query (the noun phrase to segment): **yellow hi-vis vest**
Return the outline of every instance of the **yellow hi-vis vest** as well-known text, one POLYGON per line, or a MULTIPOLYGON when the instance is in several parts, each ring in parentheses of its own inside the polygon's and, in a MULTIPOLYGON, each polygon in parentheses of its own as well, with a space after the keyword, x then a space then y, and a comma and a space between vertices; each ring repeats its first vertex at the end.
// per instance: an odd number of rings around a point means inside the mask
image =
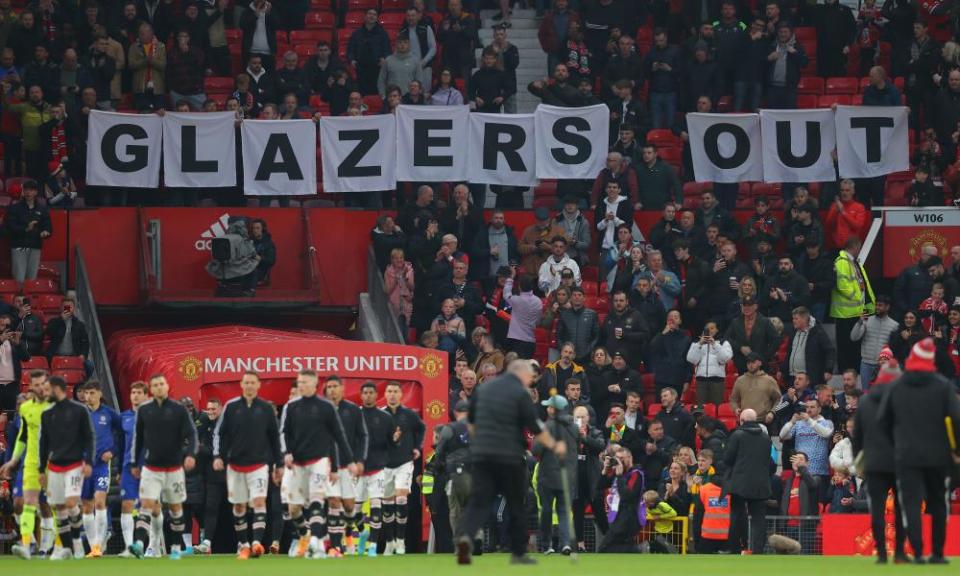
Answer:
POLYGON ((831 294, 830 317, 843 319, 856 318, 861 316, 865 312, 872 314, 875 309, 875 298, 868 278, 861 264, 850 254, 845 251, 841 250, 834 262, 834 270, 836 278, 835 286, 831 294))
MULTIPOLYGON (((432 470, 430 472, 425 464, 422 476, 422 482, 421 491, 424 496, 428 496, 432 494, 434 490, 435 479, 432 470)), ((432 453, 427 459, 425 463, 426 464, 432 461, 436 453, 432 453)))

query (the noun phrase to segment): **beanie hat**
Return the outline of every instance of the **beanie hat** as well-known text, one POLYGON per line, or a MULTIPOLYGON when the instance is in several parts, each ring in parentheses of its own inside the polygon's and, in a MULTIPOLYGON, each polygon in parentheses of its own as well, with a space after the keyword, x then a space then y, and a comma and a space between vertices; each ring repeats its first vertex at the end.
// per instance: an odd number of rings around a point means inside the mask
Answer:
POLYGON ((878 363, 881 362, 886 361, 892 366, 898 366, 898 361, 889 346, 884 346, 879 353, 878 358, 878 363))
POLYGON ((935 346, 932 338, 925 338, 914 345, 905 364, 905 369, 909 371, 935 372, 935 346))

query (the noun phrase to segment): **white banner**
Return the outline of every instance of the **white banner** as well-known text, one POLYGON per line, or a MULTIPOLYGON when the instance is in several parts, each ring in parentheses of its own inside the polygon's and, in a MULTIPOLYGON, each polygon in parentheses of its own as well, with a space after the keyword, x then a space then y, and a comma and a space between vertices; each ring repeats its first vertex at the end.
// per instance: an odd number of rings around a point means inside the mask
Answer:
POLYGON ((468 180, 473 183, 519 186, 534 186, 537 182, 536 169, 535 118, 533 114, 506 115, 502 114, 472 113, 470 117, 470 161, 468 171, 468 180))
POLYGON ((763 178, 765 182, 812 182, 833 181, 836 176, 832 154, 837 145, 834 127, 834 112, 830 109, 798 110, 760 110, 760 116, 763 151, 763 178))
POLYGON ((605 166, 609 139, 609 108, 603 105, 575 108, 558 107, 540 104, 535 111, 536 139, 536 174, 538 178, 577 179, 594 179, 605 166))
POLYGON ((171 187, 196 187, 207 188, 236 186, 236 133, 234 127, 235 114, 231 112, 211 113, 166 113, 162 121, 163 139, 164 184, 171 187))
POLYGON ((330 193, 378 191, 396 188, 395 152, 396 148, 396 122, 392 115, 376 115, 364 117, 322 117, 320 124, 320 134, 322 153, 323 190, 330 193))
POLYGON ((396 148, 397 180, 404 182, 419 182, 462 181, 467 179, 467 167, 471 159, 469 153, 469 141, 465 139, 468 132, 469 107, 465 106, 426 106, 400 105, 396 114, 397 144, 396 148))
POLYGON ((313 120, 245 120, 241 125, 242 148, 244 172, 244 194, 248 196, 271 195, 313 195, 317 194, 316 161, 316 128, 313 120))
POLYGON ((116 113, 91 110, 89 117, 87 163, 87 184, 98 186, 157 188, 160 180, 162 123, 161 116, 116 113))
POLYGON ((909 169, 908 114, 908 107, 877 107, 837 106, 835 124, 840 178, 863 178, 880 176, 909 169))
POLYGON ((715 114, 689 113, 687 117, 688 133, 695 178, 699 182, 736 183, 744 181, 759 181, 763 179, 762 153, 759 114, 715 114))

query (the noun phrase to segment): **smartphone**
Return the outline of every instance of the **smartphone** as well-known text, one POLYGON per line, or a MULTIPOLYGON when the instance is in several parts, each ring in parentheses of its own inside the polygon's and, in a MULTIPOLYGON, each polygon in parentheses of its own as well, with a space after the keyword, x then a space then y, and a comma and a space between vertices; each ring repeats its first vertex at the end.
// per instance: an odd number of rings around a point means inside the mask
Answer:
POLYGON ((583 421, 581 417, 577 417, 576 419, 575 417, 575 423, 578 428, 581 428, 583 424, 583 421))

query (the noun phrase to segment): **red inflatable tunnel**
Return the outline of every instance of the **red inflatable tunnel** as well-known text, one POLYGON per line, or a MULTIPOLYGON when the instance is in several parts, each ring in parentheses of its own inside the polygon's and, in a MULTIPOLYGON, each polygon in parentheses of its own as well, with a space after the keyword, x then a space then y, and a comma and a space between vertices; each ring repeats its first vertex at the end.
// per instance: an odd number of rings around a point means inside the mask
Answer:
POLYGON ((370 379, 377 384, 381 398, 387 381, 394 380, 401 382, 404 392, 404 405, 418 412, 426 424, 427 430, 424 443, 425 456, 432 452, 431 439, 435 427, 448 421, 448 369, 446 356, 435 351, 417 347, 344 340, 323 332, 287 331, 232 325, 179 330, 125 330, 116 332, 108 343, 108 352, 122 406, 129 407, 129 388, 131 383, 158 374, 165 375, 171 387, 171 398, 189 397, 201 408, 209 397, 217 397, 224 402, 240 394, 239 381, 245 369, 260 373, 263 384, 259 395, 279 405, 286 403, 291 385, 299 369, 314 369, 323 377, 334 373, 344 379, 347 398, 359 404, 359 386, 370 379))

